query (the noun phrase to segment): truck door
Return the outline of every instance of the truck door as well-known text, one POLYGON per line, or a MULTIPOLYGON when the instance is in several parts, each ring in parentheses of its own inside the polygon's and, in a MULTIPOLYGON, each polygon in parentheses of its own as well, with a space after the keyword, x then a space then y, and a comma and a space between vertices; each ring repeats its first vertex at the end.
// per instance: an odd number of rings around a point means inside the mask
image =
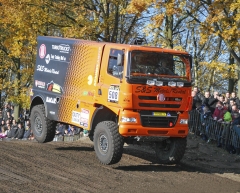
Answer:
POLYGON ((118 65, 117 62, 118 54, 123 54, 122 50, 118 48, 111 48, 107 46, 106 46, 104 51, 103 64, 104 64, 101 69, 101 76, 100 81, 102 84, 101 88, 103 103, 104 103, 108 106, 120 107, 118 106, 119 98, 121 90, 121 82, 123 75, 123 71, 124 69, 122 65, 118 65))

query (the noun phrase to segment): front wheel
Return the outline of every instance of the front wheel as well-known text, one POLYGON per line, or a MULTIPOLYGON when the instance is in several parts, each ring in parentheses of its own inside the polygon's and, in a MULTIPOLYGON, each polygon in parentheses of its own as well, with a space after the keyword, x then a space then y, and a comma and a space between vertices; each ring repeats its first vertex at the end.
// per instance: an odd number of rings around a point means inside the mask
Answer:
POLYGON ((182 158, 184 155, 187 143, 187 139, 185 138, 170 138, 160 142, 156 143, 155 149, 156 155, 157 158, 159 163, 164 164, 174 164, 179 163, 182 158))
POLYGON ((100 162, 105 165, 115 164, 115 163, 119 162, 122 156, 123 150, 123 146, 124 142, 123 137, 119 134, 118 130, 118 126, 115 122, 111 121, 105 121, 98 123, 95 129, 93 141, 94 141, 94 148, 97 156, 100 162))
POLYGON ((45 114, 45 110, 44 105, 37 105, 32 108, 30 117, 31 125, 31 129, 35 138, 38 142, 43 143, 47 142, 52 141, 55 135, 56 123, 57 122, 48 119, 45 114))

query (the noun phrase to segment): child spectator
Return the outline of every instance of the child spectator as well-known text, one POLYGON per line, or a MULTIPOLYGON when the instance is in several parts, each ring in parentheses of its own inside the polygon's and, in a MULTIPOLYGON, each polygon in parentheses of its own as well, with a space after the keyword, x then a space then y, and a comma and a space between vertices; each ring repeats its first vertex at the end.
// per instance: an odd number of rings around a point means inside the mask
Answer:
POLYGON ((2 130, 0 134, 0 139, 6 138, 7 136, 7 128, 6 127, 2 127, 2 130))
POLYGON ((200 134, 203 140, 206 141, 208 140, 208 134, 209 122, 208 124, 209 120, 209 119, 212 115, 212 114, 209 107, 207 106, 206 105, 203 109, 203 114, 201 115, 201 119, 202 125, 204 128, 203 133, 200 134))

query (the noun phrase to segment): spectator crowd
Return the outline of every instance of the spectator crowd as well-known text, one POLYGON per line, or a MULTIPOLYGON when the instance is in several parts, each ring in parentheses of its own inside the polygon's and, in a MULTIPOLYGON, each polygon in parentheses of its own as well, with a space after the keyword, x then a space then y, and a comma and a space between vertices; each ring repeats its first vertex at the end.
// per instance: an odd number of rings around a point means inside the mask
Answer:
MULTIPOLYGON (((27 109, 22 109, 20 113, 20 115, 16 120, 14 117, 14 106, 9 104, 10 103, 6 103, 2 109, 0 109, 0 140, 6 139, 25 140, 33 140, 34 136, 32 132, 29 117, 29 110, 27 109)), ((83 130, 74 126, 70 125, 66 125, 61 123, 58 123, 56 127, 56 133, 55 138, 59 136, 73 136, 79 134, 81 133, 79 132, 83 132, 83 136, 88 136, 88 134, 87 130, 83 130)))
POLYGON ((28 140, 34 139, 31 129, 30 130, 29 112, 27 109, 23 109, 20 114, 20 115, 16 120, 14 117, 14 106, 9 104, 10 103, 6 103, 2 109, 0 109, 0 123, 1 121, 0 128, 0 139, 8 138, 9 139, 30 139, 28 140))
POLYGON ((209 91, 201 93, 197 87, 194 87, 192 91, 193 104, 192 105, 192 110, 196 110, 199 112, 201 128, 198 133, 202 138, 202 139, 208 143, 212 142, 212 134, 213 132, 209 130, 213 128, 218 132, 215 132, 217 144, 218 148, 225 147, 231 153, 235 153, 240 156, 240 146, 239 142, 240 134, 240 101, 235 92, 231 93, 227 92, 223 94, 218 94, 220 93, 215 90, 211 96, 209 91), (230 128, 234 135, 232 139, 232 143, 226 145, 226 135, 227 129, 225 128, 230 128), (228 127, 224 127, 227 125, 228 127))

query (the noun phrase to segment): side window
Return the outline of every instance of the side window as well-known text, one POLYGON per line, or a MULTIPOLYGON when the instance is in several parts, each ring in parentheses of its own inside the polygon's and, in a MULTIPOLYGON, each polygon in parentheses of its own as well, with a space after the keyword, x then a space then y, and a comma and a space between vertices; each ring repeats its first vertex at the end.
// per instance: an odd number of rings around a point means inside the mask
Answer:
POLYGON ((122 77, 123 70, 123 66, 118 66, 117 64, 117 60, 118 54, 122 54, 122 50, 112 49, 110 51, 108 66, 107 70, 108 74, 109 74, 115 77, 120 78, 122 77))

